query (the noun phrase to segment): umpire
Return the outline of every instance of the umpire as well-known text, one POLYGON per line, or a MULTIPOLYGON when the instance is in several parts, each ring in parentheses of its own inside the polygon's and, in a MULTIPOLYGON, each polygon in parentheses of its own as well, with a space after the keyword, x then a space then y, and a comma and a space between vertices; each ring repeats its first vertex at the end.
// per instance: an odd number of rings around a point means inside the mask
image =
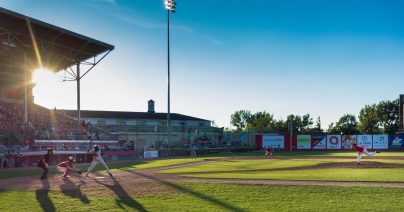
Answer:
POLYGON ((41 157, 41 158, 38 162, 37 167, 39 167, 43 169, 43 172, 40 178, 42 180, 43 180, 47 179, 48 171, 48 165, 50 161, 51 157, 53 154, 53 150, 52 148, 48 148, 47 151, 47 153, 41 157))

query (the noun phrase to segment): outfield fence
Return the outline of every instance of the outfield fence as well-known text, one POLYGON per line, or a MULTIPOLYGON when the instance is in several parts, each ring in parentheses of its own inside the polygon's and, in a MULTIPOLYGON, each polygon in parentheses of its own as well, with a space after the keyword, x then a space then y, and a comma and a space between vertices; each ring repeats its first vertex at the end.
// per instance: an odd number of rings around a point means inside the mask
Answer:
POLYGON ((303 135, 284 133, 286 134, 256 134, 255 140, 257 149, 264 148, 268 146, 273 147, 277 147, 281 149, 290 151, 297 150, 346 150, 351 149, 353 143, 355 143, 368 149, 389 150, 404 150, 404 134, 396 134, 392 135, 382 134, 357 134, 353 135, 331 134, 321 134, 303 135))

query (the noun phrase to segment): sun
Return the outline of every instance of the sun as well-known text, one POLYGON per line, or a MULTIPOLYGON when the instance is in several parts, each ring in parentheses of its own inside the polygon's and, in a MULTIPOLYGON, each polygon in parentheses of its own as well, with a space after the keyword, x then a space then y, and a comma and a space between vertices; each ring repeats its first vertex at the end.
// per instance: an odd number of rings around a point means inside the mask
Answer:
POLYGON ((46 84, 47 84, 56 80, 56 75, 51 71, 47 69, 43 68, 39 68, 33 71, 33 73, 32 82, 36 84, 34 85, 40 86, 46 84))
POLYGON ((34 98, 35 103, 40 104, 44 106, 51 106, 55 105, 55 96, 60 94, 58 83, 58 76, 53 72, 49 70, 42 68, 33 71, 32 80, 33 86, 34 84, 33 91, 34 98))
POLYGON ((70 104, 76 100, 75 83, 62 83, 61 76, 54 72, 46 69, 41 68, 33 71, 32 80, 33 85, 34 83, 33 91, 34 103, 49 108, 53 108, 55 107, 60 108, 64 108, 69 107, 70 104))

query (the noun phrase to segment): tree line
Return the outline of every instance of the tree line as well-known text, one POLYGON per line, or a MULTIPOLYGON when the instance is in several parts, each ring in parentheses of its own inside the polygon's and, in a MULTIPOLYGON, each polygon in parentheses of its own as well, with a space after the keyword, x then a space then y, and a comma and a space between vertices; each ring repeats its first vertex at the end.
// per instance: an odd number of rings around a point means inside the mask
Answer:
MULTIPOLYGON (((337 121, 330 124, 327 131, 328 133, 359 134, 377 134, 381 133, 388 134, 395 134, 399 129, 399 99, 391 101, 382 101, 377 104, 367 105, 360 110, 358 117, 352 114, 345 114, 337 121)), ((241 110, 234 112, 231 116, 231 124, 235 127, 237 131, 253 131, 261 133, 272 132, 280 133, 289 131, 288 123, 291 122, 293 131, 299 134, 323 133, 324 131, 321 125, 321 121, 320 116, 316 118, 315 122, 309 113, 301 116, 292 114, 288 115, 286 119, 275 119, 273 115, 265 111, 261 112, 252 113, 248 110, 241 110)))

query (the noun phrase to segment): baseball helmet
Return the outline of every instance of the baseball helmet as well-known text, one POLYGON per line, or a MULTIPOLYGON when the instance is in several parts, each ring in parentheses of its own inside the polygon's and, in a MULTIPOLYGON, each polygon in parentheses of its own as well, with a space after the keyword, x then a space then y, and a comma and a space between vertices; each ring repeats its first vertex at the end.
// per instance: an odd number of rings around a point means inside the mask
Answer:
POLYGON ((94 148, 95 151, 99 151, 100 149, 101 148, 97 145, 95 145, 94 148))
POLYGON ((69 163, 70 162, 75 163, 76 162, 74 158, 71 156, 68 158, 69 163))

